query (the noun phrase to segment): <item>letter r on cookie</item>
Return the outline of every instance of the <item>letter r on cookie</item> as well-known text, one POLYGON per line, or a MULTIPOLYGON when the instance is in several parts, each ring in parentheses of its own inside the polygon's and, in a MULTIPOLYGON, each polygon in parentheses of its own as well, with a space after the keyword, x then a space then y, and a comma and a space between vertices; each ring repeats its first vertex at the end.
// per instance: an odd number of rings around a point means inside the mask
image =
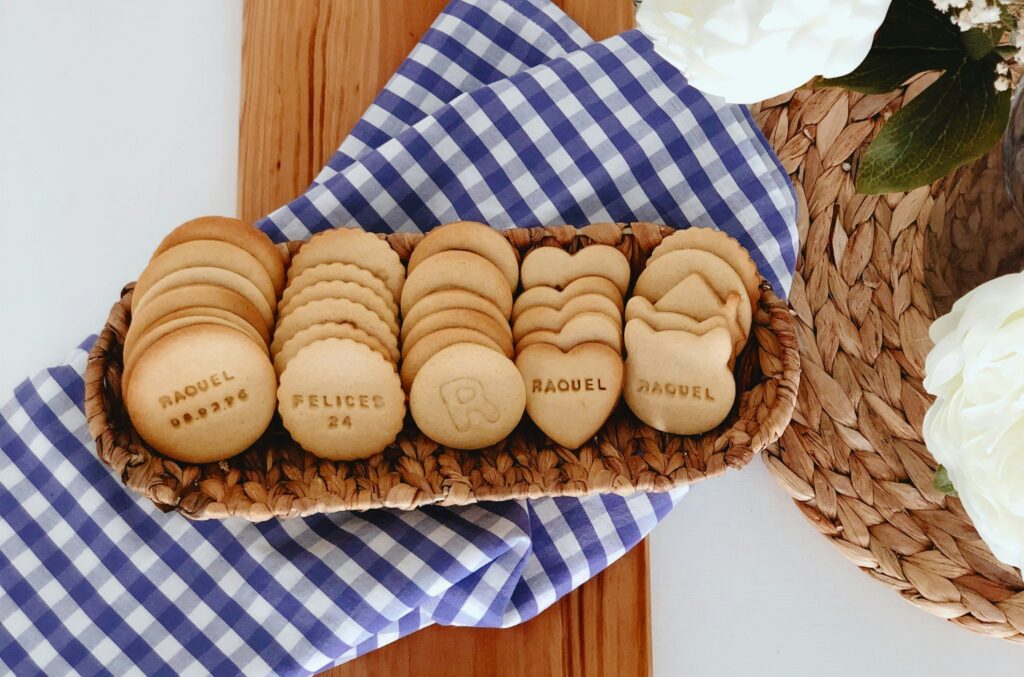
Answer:
POLYGON ((459 432, 464 432, 473 427, 473 415, 478 414, 488 421, 493 423, 501 417, 498 409, 486 396, 480 382, 476 379, 464 377, 447 382, 440 386, 440 394, 455 427, 459 432))

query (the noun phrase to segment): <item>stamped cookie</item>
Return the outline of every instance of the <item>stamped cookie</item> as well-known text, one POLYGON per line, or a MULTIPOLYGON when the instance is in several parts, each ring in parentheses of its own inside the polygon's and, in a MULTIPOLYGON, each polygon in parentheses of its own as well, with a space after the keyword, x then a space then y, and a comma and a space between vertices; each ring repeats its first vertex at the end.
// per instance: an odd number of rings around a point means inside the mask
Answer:
POLYGON ((474 253, 462 251, 445 251, 425 259, 409 277, 401 296, 401 307, 403 315, 408 315, 419 300, 434 292, 452 289, 460 289, 472 292, 493 302, 499 309, 506 320, 510 316, 512 307, 512 291, 502 273, 493 263, 474 253))
POLYGON ((350 339, 366 345, 381 355, 396 369, 395 365, 391 361, 391 355, 384 344, 374 337, 350 323, 327 322, 308 327, 298 332, 290 339, 284 343, 281 349, 274 357, 275 370, 279 376, 286 368, 291 359, 304 347, 316 341, 329 338, 350 339))
POLYGON ((525 310, 513 324, 513 337, 517 342, 525 335, 539 330, 558 331, 572 318, 584 312, 596 312, 604 314, 621 326, 622 316, 616 305, 601 294, 584 294, 571 300, 560 309, 545 307, 535 307, 525 310))
POLYGON ((365 344, 349 339, 329 338, 316 341, 302 348, 291 360, 281 376, 277 396, 282 423, 296 442, 306 450, 320 457, 335 460, 350 460, 366 458, 382 451, 395 440, 402 427, 405 414, 405 395, 392 364, 365 344))
POLYGON ((525 335, 516 344, 517 352, 521 352, 530 346, 539 343, 551 344, 564 351, 568 351, 578 345, 585 343, 600 343, 608 346, 621 353, 622 345, 622 329, 618 323, 603 313, 587 312, 575 316, 567 322, 557 331, 540 330, 525 335))
POLYGON ((417 267, 426 259, 440 252, 454 250, 476 253, 493 263, 507 279, 509 287, 513 290, 517 288, 519 279, 519 263, 517 253, 505 236, 498 231, 488 226, 477 222, 461 221, 440 226, 432 229, 414 249, 408 263, 408 274, 412 274, 417 267))
POLYGON ((652 252, 648 261, 648 265, 660 257, 673 251, 688 249, 698 249, 714 254, 731 266, 742 280, 752 305, 756 307, 760 294, 759 286, 761 279, 756 265, 749 253, 739 242, 724 232, 708 228, 690 228, 677 231, 664 239, 652 252))
POLYGON ((258 260, 241 248, 226 242, 214 240, 193 240, 172 247, 151 260, 136 283, 135 294, 142 298, 152 286, 172 273, 189 268, 222 268, 235 273, 255 284, 271 307, 276 308, 277 295, 270 277, 258 260))
POLYGON ((587 276, 600 276, 608 279, 615 284, 621 296, 625 294, 629 284, 631 272, 629 263, 623 254, 613 247, 606 245, 591 245, 581 249, 574 254, 570 254, 559 247, 543 246, 530 251, 524 258, 520 272, 523 288, 527 290, 540 285, 562 289, 575 280, 587 276))
POLYGON ((360 304, 370 309, 387 324, 392 333, 397 335, 399 331, 399 325, 396 316, 389 306, 371 289, 353 282, 335 281, 327 281, 310 286, 294 296, 287 305, 281 307, 280 314, 282 318, 288 315, 292 310, 313 301, 332 298, 343 298, 360 304))
POLYGON ((539 286, 524 290, 516 299, 513 308, 512 317, 513 321, 526 310, 536 307, 545 307, 560 309, 567 303, 576 297, 589 294, 599 294, 606 297, 615 304, 620 315, 623 309, 623 295, 611 280, 597 276, 585 276, 572 281, 562 291, 554 287, 539 286))
POLYGON ((171 248, 184 243, 197 240, 213 240, 229 243, 246 251, 262 265, 271 279, 276 297, 281 293, 285 283, 285 266, 282 254, 265 233, 237 219, 217 216, 207 216, 188 221, 171 232, 159 245, 153 256, 155 258, 171 248))
POLYGON ((193 284, 210 284, 232 290, 246 298, 258 311, 268 329, 274 325, 274 309, 252 281, 226 269, 207 266, 178 270, 157 281, 143 295, 133 294, 132 301, 132 311, 136 312, 151 299, 170 289, 193 284))
POLYGON ((458 343, 475 344, 494 352, 506 359, 505 354, 499 345, 485 334, 477 330, 463 327, 443 329, 426 335, 404 353, 400 372, 403 386, 407 390, 412 386, 419 371, 430 358, 445 348, 458 343))
MULTIPOLYGON (((700 336, 715 328, 724 328, 729 331, 731 337, 735 337, 739 327, 735 320, 735 312, 738 305, 739 295, 732 294, 728 303, 723 306, 723 311, 719 314, 710 315, 703 320, 684 314, 659 310, 644 297, 632 297, 626 307, 626 322, 638 319, 644 322, 656 331, 671 330, 683 330, 700 336)), ((740 341, 744 338, 740 334, 740 341)))
POLYGON ((396 337, 386 323, 374 312, 361 304, 345 299, 331 298, 313 301, 293 309, 287 316, 282 317, 275 332, 271 346, 271 354, 276 357, 285 343, 300 331, 314 325, 326 322, 350 323, 378 339, 387 349, 393 362, 397 363, 400 356, 396 337))
POLYGON ((460 289, 449 289, 431 293, 417 301, 413 308, 404 315, 401 328, 403 342, 408 334, 422 321, 434 314, 453 309, 466 309, 476 311, 486 315, 497 323, 507 326, 507 320, 495 303, 475 293, 460 289))
POLYGON ((162 338, 146 350, 135 367, 125 393, 125 404, 134 428, 153 448, 170 457, 184 462, 203 463, 225 459, 247 449, 267 430, 276 406, 276 379, 272 365, 262 350, 244 334, 232 328, 208 325, 196 325, 181 329, 162 338))
POLYGON ((266 344, 270 341, 269 331, 258 311, 252 304, 239 294, 228 289, 216 286, 203 284, 195 284, 171 289, 151 299, 137 313, 133 313, 128 333, 141 333, 158 321, 177 311, 205 307, 218 308, 238 316, 252 327, 266 344))
POLYGON ((309 268, 291 280, 284 292, 279 305, 282 309, 289 304, 294 297, 309 287, 322 282, 337 281, 352 282, 368 288, 375 292, 385 303, 396 317, 399 311, 397 301, 382 280, 369 271, 354 264, 342 263, 326 263, 309 268))
POLYGON ((494 444, 508 436, 520 421, 526 405, 526 393, 522 378, 513 362, 496 351, 475 344, 457 343, 436 353, 423 365, 410 390, 410 410, 417 425, 424 434, 440 444, 457 449, 480 449, 494 444))
POLYGON ((402 347, 404 354, 410 352, 418 341, 429 334, 443 329, 461 327, 474 329, 484 334, 498 345, 506 356, 511 358, 513 354, 513 345, 512 334, 505 319, 500 324, 489 316, 481 312, 467 309, 452 309, 441 311, 425 317, 408 332, 402 342, 402 347))
POLYGON ((607 420, 619 400, 623 379, 623 362, 619 352, 601 343, 583 343, 566 352, 552 345, 540 343, 528 347, 517 355, 516 363, 526 387, 526 409, 530 417, 547 436, 566 448, 575 449, 594 436, 607 420))
POLYGON ((400 298, 405 279, 405 269, 398 255, 385 240, 372 233, 357 228, 339 228, 319 233, 311 238, 298 252, 293 258, 288 273, 289 283, 308 269, 326 263, 346 263, 356 265, 369 271, 382 280, 395 301, 400 298))
POLYGON ((725 328, 716 328, 700 336, 679 330, 655 331, 642 320, 635 319, 626 323, 625 340, 627 353, 624 390, 625 399, 629 407, 642 421, 659 430, 673 434, 692 435, 707 432, 721 423, 732 408, 735 398, 735 380, 728 366, 732 353, 731 337, 725 328))

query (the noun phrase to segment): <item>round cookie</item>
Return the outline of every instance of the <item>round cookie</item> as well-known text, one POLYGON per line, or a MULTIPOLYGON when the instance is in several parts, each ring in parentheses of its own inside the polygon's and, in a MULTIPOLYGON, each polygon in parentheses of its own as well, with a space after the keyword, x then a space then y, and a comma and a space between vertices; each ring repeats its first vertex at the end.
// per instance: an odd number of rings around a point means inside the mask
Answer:
POLYGON ((134 428, 154 448, 166 455, 184 462, 201 463, 218 461, 237 454, 250 446, 267 430, 276 406, 276 380, 273 368, 264 352, 244 334, 232 328, 208 325, 196 325, 181 329, 156 341, 139 359, 125 393, 125 403, 134 428))
POLYGON ((620 325, 603 313, 587 312, 575 316, 568 321, 558 331, 540 330, 524 335, 516 344, 517 354, 533 344, 544 343, 553 345, 566 352, 583 343, 601 343, 621 352, 622 346, 622 330, 620 325))
MULTIPOLYGON (((133 360, 139 341, 156 328, 168 322, 185 318, 210 318, 222 321, 243 332, 261 347, 269 357, 269 347, 258 332, 251 325, 235 314, 219 308, 203 307, 190 307, 170 313, 157 320, 144 331, 133 331, 130 325, 122 349, 123 364, 127 365, 129 361, 133 360)), ((127 367, 122 378, 126 380, 128 372, 127 367)))
POLYGON ((749 253, 738 241, 724 232, 708 228, 691 227, 686 229, 677 231, 665 238, 652 252, 648 260, 648 265, 667 253, 687 249, 698 249, 718 256, 735 270, 743 282, 751 303, 756 307, 760 294, 760 276, 756 265, 749 253))
POLYGON ((413 346, 410 350, 403 354, 403 360, 400 372, 403 386, 407 390, 412 386, 418 372, 430 358, 444 348, 457 343, 467 343, 476 344, 494 352, 506 359, 505 355, 500 346, 486 335, 479 331, 472 329, 459 327, 443 329, 426 335, 413 346))
POLYGON ((440 226, 431 230, 414 249, 409 260, 407 269, 409 275, 426 259, 441 252, 455 250, 475 253, 485 258, 498 267, 507 280, 509 287, 513 290, 517 288, 519 279, 519 263, 517 253, 505 236, 498 231, 486 225, 477 222, 461 221, 440 226))
POLYGON ((171 273, 156 282, 142 295, 133 294, 132 303, 132 311, 137 312, 152 298, 170 289, 193 284, 210 284, 235 291, 247 299, 258 311, 268 328, 274 325, 274 309, 252 281, 226 269, 206 266, 206 267, 187 268, 171 273))
POLYGON ((360 304, 346 299, 333 298, 313 301, 296 308, 290 314, 280 319, 271 344, 271 354, 276 357, 285 343, 300 331, 311 326, 327 322, 350 323, 378 339, 387 349, 393 362, 397 363, 400 357, 397 339, 385 322, 371 310, 360 304))
POLYGON ((321 282, 334 281, 352 282, 368 288, 375 292, 385 303, 397 318, 399 310, 397 302, 382 280, 369 271, 350 263, 325 263, 307 269, 290 281, 284 292, 279 305, 280 309, 289 304, 292 298, 309 287, 321 282))
POLYGON ((598 276, 607 278, 615 284, 621 296, 626 293, 631 275, 631 269, 628 261, 622 253, 613 247, 606 245, 590 245, 579 250, 573 255, 556 246, 543 246, 530 251, 524 258, 520 273, 523 288, 528 289, 539 286, 563 288, 574 280, 587 276, 598 276))
POLYGON ((291 281, 308 269, 326 263, 347 263, 356 265, 369 271, 384 282, 394 301, 400 297, 405 280, 405 269, 398 255, 385 240, 372 233, 357 228, 338 228, 319 233, 311 238, 298 252, 293 258, 288 273, 288 280, 291 281))
POLYGON ((270 277, 276 297, 281 293, 285 284, 285 268, 283 255, 264 232, 237 219, 217 216, 208 216, 191 220, 178 227, 165 237, 154 253, 153 258, 180 244, 196 240, 213 240, 229 243, 246 251, 260 263, 270 277))
POLYGON ((401 328, 402 341, 420 321, 436 313, 451 309, 469 309, 485 314, 496 322, 507 326, 507 319, 493 302, 475 293, 460 289, 449 289, 431 293, 417 301, 414 307, 404 315, 401 328))
POLYGON ((506 356, 510 358, 514 356, 512 334, 506 321, 499 323, 487 315, 477 311, 465 309, 451 309, 438 312, 424 318, 408 333, 402 344, 403 352, 407 353, 412 350, 416 343, 425 336, 442 329, 457 327, 463 327, 477 330, 483 333, 494 341, 499 346, 506 356))
POLYGON ((276 309, 277 297, 276 292, 270 277, 258 260, 241 248, 226 242, 211 240, 193 240, 175 246, 168 249, 150 261, 136 283, 135 293, 141 298, 145 296, 147 290, 160 280, 177 271, 190 268, 208 267, 225 269, 235 273, 255 284, 271 307, 276 309))
POLYGON ((513 324, 513 337, 517 342, 526 334, 540 330, 558 331, 572 318, 584 312, 596 312, 604 314, 621 326, 622 316, 615 304, 602 295, 598 294, 584 294, 571 300, 560 309, 544 307, 535 307, 525 310, 513 324))
POLYGON ((177 311, 203 307, 218 308, 238 316, 255 329, 265 343, 270 343, 269 331, 256 308, 240 294, 218 286, 203 284, 194 284, 171 289, 147 301, 146 305, 133 314, 128 331, 137 333, 145 331, 153 324, 168 315, 177 311))
POLYGON ((366 458, 382 451, 395 440, 403 425, 406 409, 404 392, 392 364, 367 345, 350 339, 330 338, 313 342, 301 349, 291 360, 281 376, 277 395, 282 423, 295 441, 308 451, 320 457, 335 460, 350 460, 366 458))
POLYGON ((475 253, 460 251, 445 251, 430 257, 421 263, 414 274, 410 275, 401 297, 401 307, 403 315, 407 315, 419 300, 434 292, 450 289, 461 289, 472 292, 493 302, 499 309, 506 319, 510 316, 512 307, 512 291, 502 273, 493 263, 475 253))
POLYGON ((621 313, 623 309, 623 296, 613 282, 606 278, 598 276, 585 276, 572 281, 561 290, 554 287, 542 286, 533 287, 522 292, 516 299, 513 307, 512 318, 514 320, 527 309, 535 307, 548 307, 556 309, 560 309, 572 299, 585 294, 601 294, 616 304, 617 309, 621 313))
POLYGON ((293 297, 287 305, 281 308, 280 316, 285 318, 292 310, 313 301, 331 298, 342 298, 350 300, 365 306, 374 312, 386 323, 393 334, 397 335, 399 331, 399 325, 396 316, 382 298, 370 289, 357 283, 340 281, 327 281, 306 287, 303 291, 293 297))
POLYGON ((417 425, 424 434, 442 445, 460 449, 479 449, 495 444, 509 435, 519 422, 525 409, 526 393, 521 375, 511 360, 485 347, 473 344, 459 343, 441 350, 423 365, 410 391, 410 410, 417 425))
POLYGON ((350 323, 327 322, 308 327, 298 332, 283 345, 281 349, 274 358, 275 370, 279 376, 286 368, 291 359, 303 348, 315 341, 329 338, 350 339, 368 346, 377 352, 390 363, 394 371, 395 365, 391 361, 391 356, 386 347, 377 339, 350 323))

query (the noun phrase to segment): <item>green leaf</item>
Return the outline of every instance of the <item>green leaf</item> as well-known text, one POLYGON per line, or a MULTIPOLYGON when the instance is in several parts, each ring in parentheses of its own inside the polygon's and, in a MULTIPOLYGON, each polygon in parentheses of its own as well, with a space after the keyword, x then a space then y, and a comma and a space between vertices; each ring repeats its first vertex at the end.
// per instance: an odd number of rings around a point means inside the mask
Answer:
POLYGON ((933 487, 942 494, 953 497, 958 497, 957 491, 948 477, 948 473, 944 466, 939 465, 935 472, 933 479, 933 487))
POLYGON ((982 58, 994 50, 998 40, 1002 33, 1001 29, 998 31, 999 35, 996 35, 996 30, 990 31, 977 28, 973 28, 961 34, 961 39, 965 47, 970 58, 977 60, 982 58))
POLYGON ((861 158, 856 187, 860 193, 874 194, 907 191, 938 179, 959 166, 984 154, 998 141, 1007 123, 1010 105, 1010 91, 998 92, 994 89, 995 65, 1002 59, 993 52, 978 62, 966 58, 956 67, 949 70, 887 122, 861 158))
POLYGON ((844 76, 819 80, 817 84, 821 86, 836 86, 866 94, 880 94, 894 90, 913 76, 923 71, 936 70, 945 70, 954 67, 963 61, 965 51, 930 51, 909 49, 893 50, 877 50, 873 49, 859 66, 852 72, 844 76))
POLYGON ((953 24, 948 15, 938 10, 931 0, 893 0, 883 23, 875 37, 873 48, 886 49, 907 49, 964 51, 960 30, 953 24))

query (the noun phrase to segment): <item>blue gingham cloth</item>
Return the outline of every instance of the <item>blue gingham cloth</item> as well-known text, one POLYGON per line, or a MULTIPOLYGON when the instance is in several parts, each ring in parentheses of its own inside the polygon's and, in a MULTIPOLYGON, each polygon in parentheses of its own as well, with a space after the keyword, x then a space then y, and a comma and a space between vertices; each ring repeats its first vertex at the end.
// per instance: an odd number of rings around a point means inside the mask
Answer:
MULTIPOLYGON (((0 411, 0 665, 17 674, 310 673, 338 664, 433 623, 499 627, 528 620, 616 560, 642 539, 685 493, 511 501, 456 508, 429 507, 409 512, 382 510, 252 524, 234 520, 195 523, 158 510, 126 489, 97 459, 83 412, 83 376, 91 337, 62 364, 23 382, 0 411)), ((377 231, 416 229, 456 219, 482 220, 498 227, 636 220, 717 226, 736 236, 752 251, 764 275, 784 294, 796 260, 795 203, 792 187, 744 108, 711 101, 695 90, 634 31, 596 43, 548 0, 456 0, 442 13, 306 193, 259 224, 278 241, 349 222, 377 231)))

